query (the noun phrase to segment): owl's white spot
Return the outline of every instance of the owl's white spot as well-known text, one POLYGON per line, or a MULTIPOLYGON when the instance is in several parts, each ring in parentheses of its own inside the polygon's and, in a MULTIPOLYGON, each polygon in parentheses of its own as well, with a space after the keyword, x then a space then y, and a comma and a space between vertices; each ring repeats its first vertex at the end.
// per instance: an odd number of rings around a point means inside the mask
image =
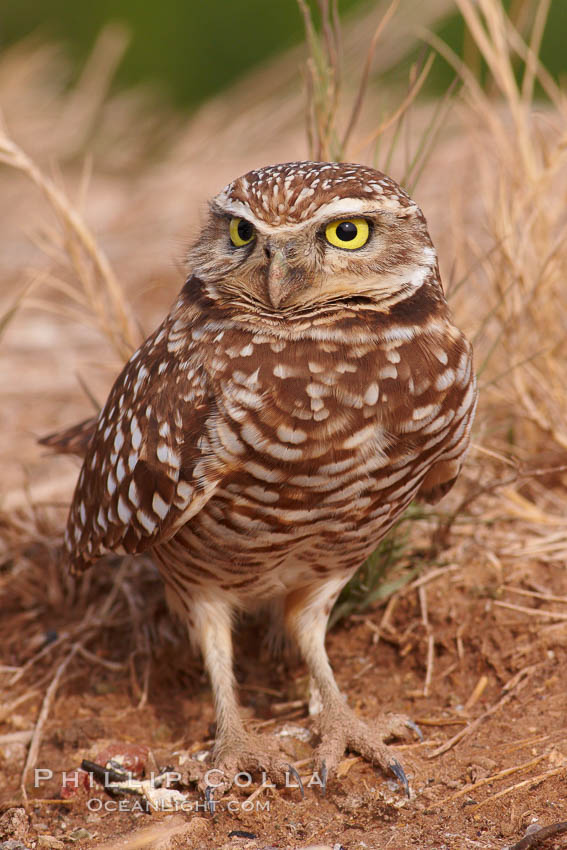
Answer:
POLYGON ((107 531, 108 527, 108 523, 107 522, 106 517, 101 507, 99 507, 96 520, 97 524, 103 531, 107 531))
POLYGON ((445 390, 453 384, 455 377, 455 372, 453 368, 448 368, 436 379, 435 384, 435 388, 438 390, 445 390))
POLYGON ((238 456, 244 454, 246 450, 242 442, 238 438, 228 424, 223 421, 219 421, 217 424, 216 429, 217 436, 224 447, 230 454, 238 456))
POLYGON ((371 383, 366 391, 364 397, 364 401, 367 405, 371 406, 377 403, 379 395, 379 389, 377 383, 371 383))
POLYGON ((170 434, 170 427, 168 422, 166 421, 162 421, 159 426, 158 431, 161 437, 167 438, 170 434))
POLYGON ((181 349, 185 347, 186 341, 185 336, 169 337, 167 345, 167 349, 169 353, 177 353, 181 349))
POLYGON ((126 525, 129 523, 132 517, 132 512, 126 503, 121 494, 118 499, 117 512, 119 517, 122 522, 126 525))
POLYGON ((355 448, 376 436, 376 426, 373 424, 365 427, 355 432, 342 443, 342 448, 347 449, 355 448))
POLYGON ((310 406, 312 411, 319 411, 323 409, 324 407, 324 402, 319 398, 312 398, 310 402, 310 406))
MULTIPOLYGON (((137 451, 140 447, 142 442, 142 433, 139 427, 136 426, 135 428, 131 427, 131 432, 132 436, 131 443, 133 449, 137 451)), ((134 416, 132 424, 134 423, 135 418, 134 416)))
POLYGON ((191 498, 195 489, 187 482, 183 480, 180 480, 177 485, 177 493, 180 498, 188 502, 191 498))
POLYGON ((474 397, 475 389, 475 385, 471 382, 468 387, 462 402, 456 412, 456 418, 459 419, 471 406, 474 397))
POLYGON ((394 342, 398 344, 405 341, 412 341, 418 332, 416 326, 406 326, 396 325, 390 329, 386 329, 381 333, 385 342, 394 342))
POLYGON ((114 442, 114 451, 119 452, 122 447, 124 443, 124 436, 122 432, 123 431, 118 431, 115 437, 114 442))
POLYGON ((129 454, 128 463, 128 467, 130 472, 132 472, 137 464, 138 460, 138 456, 137 452, 133 452, 129 454))
POLYGON ((394 349, 387 349, 386 352, 386 359, 391 363, 399 363, 401 359, 400 355, 398 351, 394 349))
POLYGON ((128 492, 128 498, 131 504, 135 507, 140 507, 140 497, 137 486, 134 480, 132 479, 129 485, 128 492))
POLYGON ((252 410, 258 410, 263 406, 262 397, 259 395, 243 387, 235 387, 231 389, 231 393, 235 400, 241 404, 246 408, 252 410))
POLYGON ((147 369, 143 364, 139 369, 136 382, 134 386, 133 392, 136 397, 138 392, 141 385, 149 374, 147 369))
POLYGON ((340 373, 345 373, 347 372, 352 373, 356 373, 358 366, 354 363, 341 361, 334 366, 335 370, 340 373))
POLYGON ((251 422, 246 422, 242 427, 240 433, 242 439, 251 446, 257 449, 261 449, 266 445, 267 441, 265 437, 259 429, 251 422))
POLYGON ((430 404, 421 407, 417 407, 413 409, 412 416, 413 421, 420 421, 429 417, 430 417, 440 411, 440 404, 430 404))
POLYGON ((326 367, 319 363, 313 361, 309 361, 308 364, 309 371, 316 374, 320 373, 324 371, 326 367))
POLYGON ((321 408, 323 409, 317 411, 313 413, 313 419, 316 421, 322 421, 328 418, 330 414, 329 410, 325 408, 321 408))
POLYGON ((180 458, 177 452, 164 443, 160 443, 157 447, 156 454, 160 463, 167 464, 172 467, 175 468, 179 467, 180 463, 180 458))
POLYGON ((126 474, 125 466, 122 458, 119 458, 118 462, 116 466, 116 474, 118 482, 122 482, 126 474))
POLYGON ((271 350, 275 353, 279 353, 285 349, 287 344, 285 340, 276 340, 278 341, 271 342, 270 345, 271 350))
POLYGON ((378 377, 382 380, 387 379, 396 379, 398 375, 396 366, 392 365, 388 365, 381 368, 378 373, 378 377))
POLYGON ((372 490, 380 490, 385 489, 393 484, 397 483, 401 479, 405 477, 408 473, 408 468, 405 466, 399 470, 387 476, 383 477, 381 476, 376 479, 372 486, 372 490))
POLYGON ((283 473, 278 468, 271 469, 253 461, 247 461, 244 465, 244 470, 255 478, 269 483, 273 483, 282 481, 284 477, 283 473))
POLYGON ((206 332, 205 328, 201 327, 196 327, 191 330, 191 335, 193 340, 198 341, 203 338, 206 332))
POLYGON ((244 492, 254 500, 267 504, 272 504, 278 501, 279 497, 278 493, 256 485, 252 485, 244 489, 244 492))
POLYGON ((116 480, 112 470, 111 470, 107 477, 107 489, 111 497, 115 493, 116 489, 116 480))
POLYGON ((461 354, 458 365, 456 375, 456 382, 460 385, 465 385, 470 380, 471 368, 471 360, 467 351, 466 351, 461 354))
POLYGON ((267 443, 264 448, 264 451, 271 456, 280 460, 287 461, 293 461, 300 460, 303 456, 303 451, 300 449, 293 449, 288 446, 283 445, 279 443, 267 443))
POLYGON ((84 503, 81 500, 79 507, 79 513, 81 521, 83 525, 83 527, 86 523, 86 511, 84 503))
POLYGON ((294 377, 300 374, 297 369, 282 363, 278 363, 273 369, 274 376, 284 379, 294 377))
POLYGON ((165 518, 169 510, 169 505, 166 503, 158 492, 155 492, 152 499, 152 509, 161 520, 165 518))
POLYGON ((280 424, 277 428, 276 432, 279 439, 283 442, 294 444, 298 444, 304 442, 307 438, 307 433, 301 429, 297 428, 295 429, 291 428, 284 424, 280 424))
POLYGON ((448 357, 447 353, 443 349, 437 348, 433 348, 432 351, 433 355, 444 365, 447 365, 448 361, 448 357))
POLYGON ((145 529, 147 533, 151 535, 157 527, 156 521, 151 517, 143 510, 139 509, 136 513, 136 517, 141 526, 145 529))
POLYGON ((306 391, 307 395, 311 398, 318 398, 327 396, 329 393, 328 389, 324 385, 314 382, 310 382, 306 387, 306 391))

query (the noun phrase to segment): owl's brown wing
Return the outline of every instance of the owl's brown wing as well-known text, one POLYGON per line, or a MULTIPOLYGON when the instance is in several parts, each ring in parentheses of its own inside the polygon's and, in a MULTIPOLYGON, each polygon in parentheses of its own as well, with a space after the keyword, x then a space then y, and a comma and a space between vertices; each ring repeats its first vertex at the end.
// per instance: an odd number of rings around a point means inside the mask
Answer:
POLYGON ((224 474, 207 454, 206 422, 216 411, 204 371, 198 362, 198 352, 193 352, 189 345, 185 358, 171 358, 167 345, 171 346, 172 335, 167 319, 126 365, 117 380, 99 417, 87 450, 72 502, 65 537, 71 571, 77 573, 87 568, 106 551, 139 553, 170 537, 207 502, 224 474))
POLYGON ((439 416, 441 421, 447 421, 448 416, 450 425, 443 443, 443 451, 427 472, 416 497, 431 504, 435 504, 449 492, 459 475, 470 440, 470 432, 477 404, 477 394, 476 379, 473 372, 472 349, 469 342, 459 333, 456 342, 446 348, 448 363, 447 370, 437 379, 445 394, 440 407, 439 416))
POLYGON ((73 454, 83 458, 86 455, 89 445, 96 430, 98 417, 94 416, 64 430, 55 432, 39 439, 39 444, 52 449, 59 454, 73 454))

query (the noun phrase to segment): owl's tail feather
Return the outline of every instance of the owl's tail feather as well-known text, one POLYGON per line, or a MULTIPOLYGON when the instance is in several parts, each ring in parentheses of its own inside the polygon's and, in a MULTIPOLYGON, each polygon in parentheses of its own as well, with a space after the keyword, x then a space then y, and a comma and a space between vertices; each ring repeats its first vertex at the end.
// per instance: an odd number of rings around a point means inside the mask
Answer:
POLYGON ((39 443, 52 449, 59 454, 73 454, 83 457, 85 456, 96 428, 98 417, 94 416, 64 430, 53 433, 39 439, 39 443))

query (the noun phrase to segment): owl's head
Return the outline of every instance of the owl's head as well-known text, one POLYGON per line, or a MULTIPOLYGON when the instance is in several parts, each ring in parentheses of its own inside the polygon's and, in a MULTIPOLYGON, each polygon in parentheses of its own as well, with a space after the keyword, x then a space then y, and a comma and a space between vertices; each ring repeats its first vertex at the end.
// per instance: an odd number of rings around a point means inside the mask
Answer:
POLYGON ((438 285, 437 259, 421 210, 393 180, 376 170, 357 164, 318 162, 294 162, 267 167, 252 171, 232 182, 211 201, 209 220, 189 255, 191 269, 214 298, 269 315, 288 318, 307 309, 370 303, 387 306, 411 296, 425 283, 438 285))

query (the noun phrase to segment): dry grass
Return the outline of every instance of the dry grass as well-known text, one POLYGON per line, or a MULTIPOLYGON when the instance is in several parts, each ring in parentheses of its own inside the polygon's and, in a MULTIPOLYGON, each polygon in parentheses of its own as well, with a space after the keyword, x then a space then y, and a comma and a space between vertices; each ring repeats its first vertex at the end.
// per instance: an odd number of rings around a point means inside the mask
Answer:
MULTIPOLYGON (((121 361, 140 338, 139 322, 155 324, 180 284, 181 245, 197 224, 198 204, 230 178, 260 163, 304 157, 301 99, 294 92, 293 73, 274 62, 254 91, 277 89, 271 97, 250 97, 251 78, 201 110, 190 122, 157 112, 141 92, 109 96, 107 69, 117 62, 125 37, 113 31, 104 35, 76 89, 66 90, 64 66, 53 48, 23 44, 0 59, 0 90, 6 122, 0 133, 0 160, 14 170, 0 170, 0 189, 13 212, 1 258, 0 342, 7 399, 2 412, 4 489, 0 494, 0 601, 6 613, 0 634, 4 657, 0 679, 8 694, 0 712, 45 689, 76 655, 96 665, 90 646, 111 648, 124 639, 134 682, 143 677, 137 658, 147 659, 148 629, 155 627, 145 601, 156 580, 150 564, 123 564, 117 572, 95 570, 78 589, 59 570, 57 548, 76 469, 66 460, 41 458, 30 429, 40 434, 83 417, 90 408, 72 374, 78 369, 96 398, 102 398, 121 361), (54 620, 63 625, 56 640, 45 642, 45 632, 54 620), (161 156, 154 157, 157 125, 170 129, 168 140, 160 132, 161 156), (34 235, 34 246, 21 236, 26 229, 34 235), (61 171, 48 174, 54 156, 61 171)), ((357 23, 340 38, 332 11, 322 2, 326 25, 321 42, 311 30, 312 54, 307 66, 308 124, 314 155, 344 154, 381 164, 406 183, 419 182, 417 195, 429 219, 457 322, 474 338, 481 383, 481 401, 470 464, 441 514, 431 513, 414 527, 411 544, 430 563, 483 561, 508 591, 517 588, 540 594, 546 607, 556 604, 544 588, 530 584, 530 562, 563 563, 567 555, 566 500, 567 428, 567 317, 566 280, 567 100, 536 58, 549 2, 535 3, 525 41, 495 0, 456 0, 472 39, 489 67, 492 84, 484 90, 462 61, 429 34, 430 45, 453 63, 463 83, 457 107, 450 112, 414 102, 431 60, 418 67, 386 108, 368 83, 372 62, 382 70, 398 57, 394 45, 404 44, 395 1, 370 25, 357 23), (359 26, 374 33, 361 78, 352 71, 360 51, 359 26), (535 101, 536 81, 547 100, 535 101)), ((551 633, 541 631, 542 646, 551 633)))

